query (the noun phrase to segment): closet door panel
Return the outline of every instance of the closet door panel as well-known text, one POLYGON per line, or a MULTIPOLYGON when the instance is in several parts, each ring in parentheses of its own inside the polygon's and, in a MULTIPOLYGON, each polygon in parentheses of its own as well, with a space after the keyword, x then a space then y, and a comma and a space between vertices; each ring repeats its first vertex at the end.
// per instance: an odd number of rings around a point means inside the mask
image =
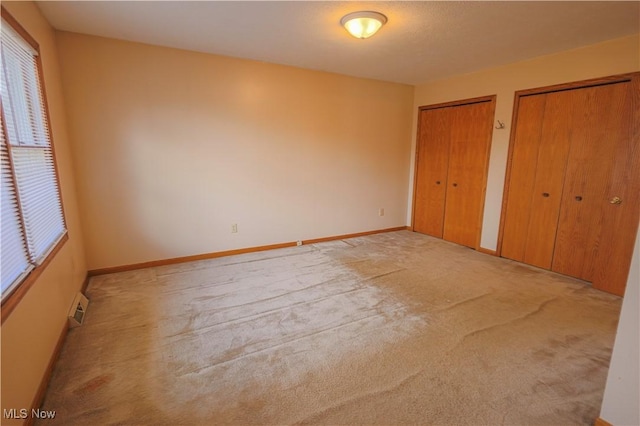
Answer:
POLYGON ((449 158, 450 131, 452 124, 452 108, 439 108, 435 109, 420 110, 420 115, 418 143, 414 216, 414 231, 419 232, 440 238, 443 236, 443 229, 449 158))
POLYGON ((572 90, 573 103, 578 109, 574 112, 571 136, 571 146, 567 168, 564 191, 558 224, 552 270, 589 281, 593 279, 594 263, 598 255, 600 243, 617 230, 604 228, 605 217, 611 210, 608 204, 609 187, 616 167, 618 146, 624 144, 624 140, 628 135, 630 111, 628 99, 629 82, 572 90))
POLYGON ((602 226, 603 232, 591 272, 593 287, 622 296, 625 289, 640 218, 640 78, 636 77, 629 84, 627 95, 620 114, 623 129, 618 136, 619 140, 615 152, 615 166, 606 193, 602 226), (619 205, 611 202, 617 196, 621 201, 619 205), (610 234, 607 230, 614 230, 610 234))
POLYGON ((536 166, 535 181, 531 192, 530 217, 523 261, 532 265, 547 269, 551 268, 554 250, 554 245, 562 196, 567 160, 570 146, 569 142, 572 126, 572 106, 575 98, 570 91, 538 95, 546 97, 544 117, 536 166))
POLYGON ((512 150, 510 178, 508 199, 505 214, 502 249, 501 253, 503 257, 523 262, 528 236, 533 189, 535 178, 546 99, 546 95, 535 95, 521 98, 518 108, 518 123, 515 129, 515 135, 512 150))
POLYGON ((640 219, 640 72, 526 91, 516 95, 518 102, 518 116, 515 124, 510 156, 509 184, 502 227, 502 255, 513 259, 592 282, 593 287, 619 295, 624 294, 640 219))
POLYGON ((451 134, 449 166, 449 172, 445 210, 443 239, 473 248, 477 246, 481 225, 484 191, 486 165, 493 121, 492 112, 492 102, 485 101, 456 107, 451 134))

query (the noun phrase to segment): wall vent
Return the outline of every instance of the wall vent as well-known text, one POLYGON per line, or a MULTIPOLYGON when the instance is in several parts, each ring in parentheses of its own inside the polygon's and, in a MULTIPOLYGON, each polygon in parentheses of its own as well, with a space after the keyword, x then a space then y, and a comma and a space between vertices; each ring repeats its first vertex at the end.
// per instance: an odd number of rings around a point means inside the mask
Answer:
POLYGON ((82 325, 85 316, 89 301, 82 293, 78 293, 76 296, 69 312, 69 319, 68 317, 70 327, 77 327, 82 325))

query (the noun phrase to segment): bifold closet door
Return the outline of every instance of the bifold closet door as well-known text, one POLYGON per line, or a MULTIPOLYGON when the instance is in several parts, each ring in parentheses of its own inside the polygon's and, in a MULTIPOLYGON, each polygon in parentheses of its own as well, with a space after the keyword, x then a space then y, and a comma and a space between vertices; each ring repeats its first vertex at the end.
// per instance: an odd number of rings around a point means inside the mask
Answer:
POLYGON ((443 239, 473 248, 478 245, 481 227, 487 161, 493 121, 492 112, 492 102, 482 102, 458 106, 453 109, 453 120, 451 128, 448 180, 445 207, 443 239))
POLYGON ((531 95, 520 98, 517 122, 513 147, 509 196, 505 216, 502 256, 546 269, 550 269, 552 265, 556 234, 569 147, 569 137, 572 126, 572 106, 577 99, 572 90, 548 94, 531 95))
MULTIPOLYGON (((626 210, 638 212, 638 162, 634 165, 629 159, 638 158, 639 146, 633 144, 632 129, 633 95, 631 81, 573 90, 576 97, 570 139, 571 146, 568 159, 554 252, 552 270, 592 282, 598 288, 617 287, 616 282, 625 282, 629 265, 623 275, 617 262, 612 263, 606 253, 619 245, 632 250, 638 224, 638 213, 633 216, 625 213, 626 210), (626 221, 614 217, 629 217, 626 221), (601 255, 609 260, 603 261, 601 255)), ((625 256, 631 259, 631 250, 625 256)))
POLYGON ((451 127, 453 123, 453 107, 430 109, 420 111, 419 118, 419 130, 416 163, 417 167, 416 174, 416 184, 414 206, 414 231, 441 238, 443 234, 445 203, 449 162, 449 147, 451 127))
POLYGON ((639 73, 631 77, 580 87, 570 87, 519 96, 517 114, 510 156, 508 191, 504 214, 501 256, 592 282, 594 287, 619 295, 624 292, 640 216, 640 104, 639 73))
POLYGON ((480 233, 486 181, 486 176, 495 102, 495 97, 486 97, 459 103, 421 108, 419 112, 419 122, 417 143, 413 222, 413 230, 473 248, 477 247, 480 233))

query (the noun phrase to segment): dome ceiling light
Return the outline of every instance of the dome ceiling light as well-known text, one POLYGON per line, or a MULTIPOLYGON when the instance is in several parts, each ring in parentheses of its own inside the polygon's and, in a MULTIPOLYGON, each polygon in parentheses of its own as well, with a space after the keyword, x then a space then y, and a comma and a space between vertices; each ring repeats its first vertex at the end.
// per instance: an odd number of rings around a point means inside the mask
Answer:
POLYGON ((340 21, 341 25, 353 36, 360 39, 365 39, 374 35, 387 21, 387 17, 379 12, 371 11, 359 11, 345 15, 340 21))

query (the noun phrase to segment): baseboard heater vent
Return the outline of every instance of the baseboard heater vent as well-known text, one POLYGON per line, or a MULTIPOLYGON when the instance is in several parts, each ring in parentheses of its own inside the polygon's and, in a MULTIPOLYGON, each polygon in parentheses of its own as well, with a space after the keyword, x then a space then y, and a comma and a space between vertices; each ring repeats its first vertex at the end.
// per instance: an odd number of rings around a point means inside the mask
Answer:
POLYGON ((73 328, 73 327, 77 327, 82 325, 85 316, 89 301, 82 293, 78 293, 76 296, 69 312, 69 326, 73 328))

